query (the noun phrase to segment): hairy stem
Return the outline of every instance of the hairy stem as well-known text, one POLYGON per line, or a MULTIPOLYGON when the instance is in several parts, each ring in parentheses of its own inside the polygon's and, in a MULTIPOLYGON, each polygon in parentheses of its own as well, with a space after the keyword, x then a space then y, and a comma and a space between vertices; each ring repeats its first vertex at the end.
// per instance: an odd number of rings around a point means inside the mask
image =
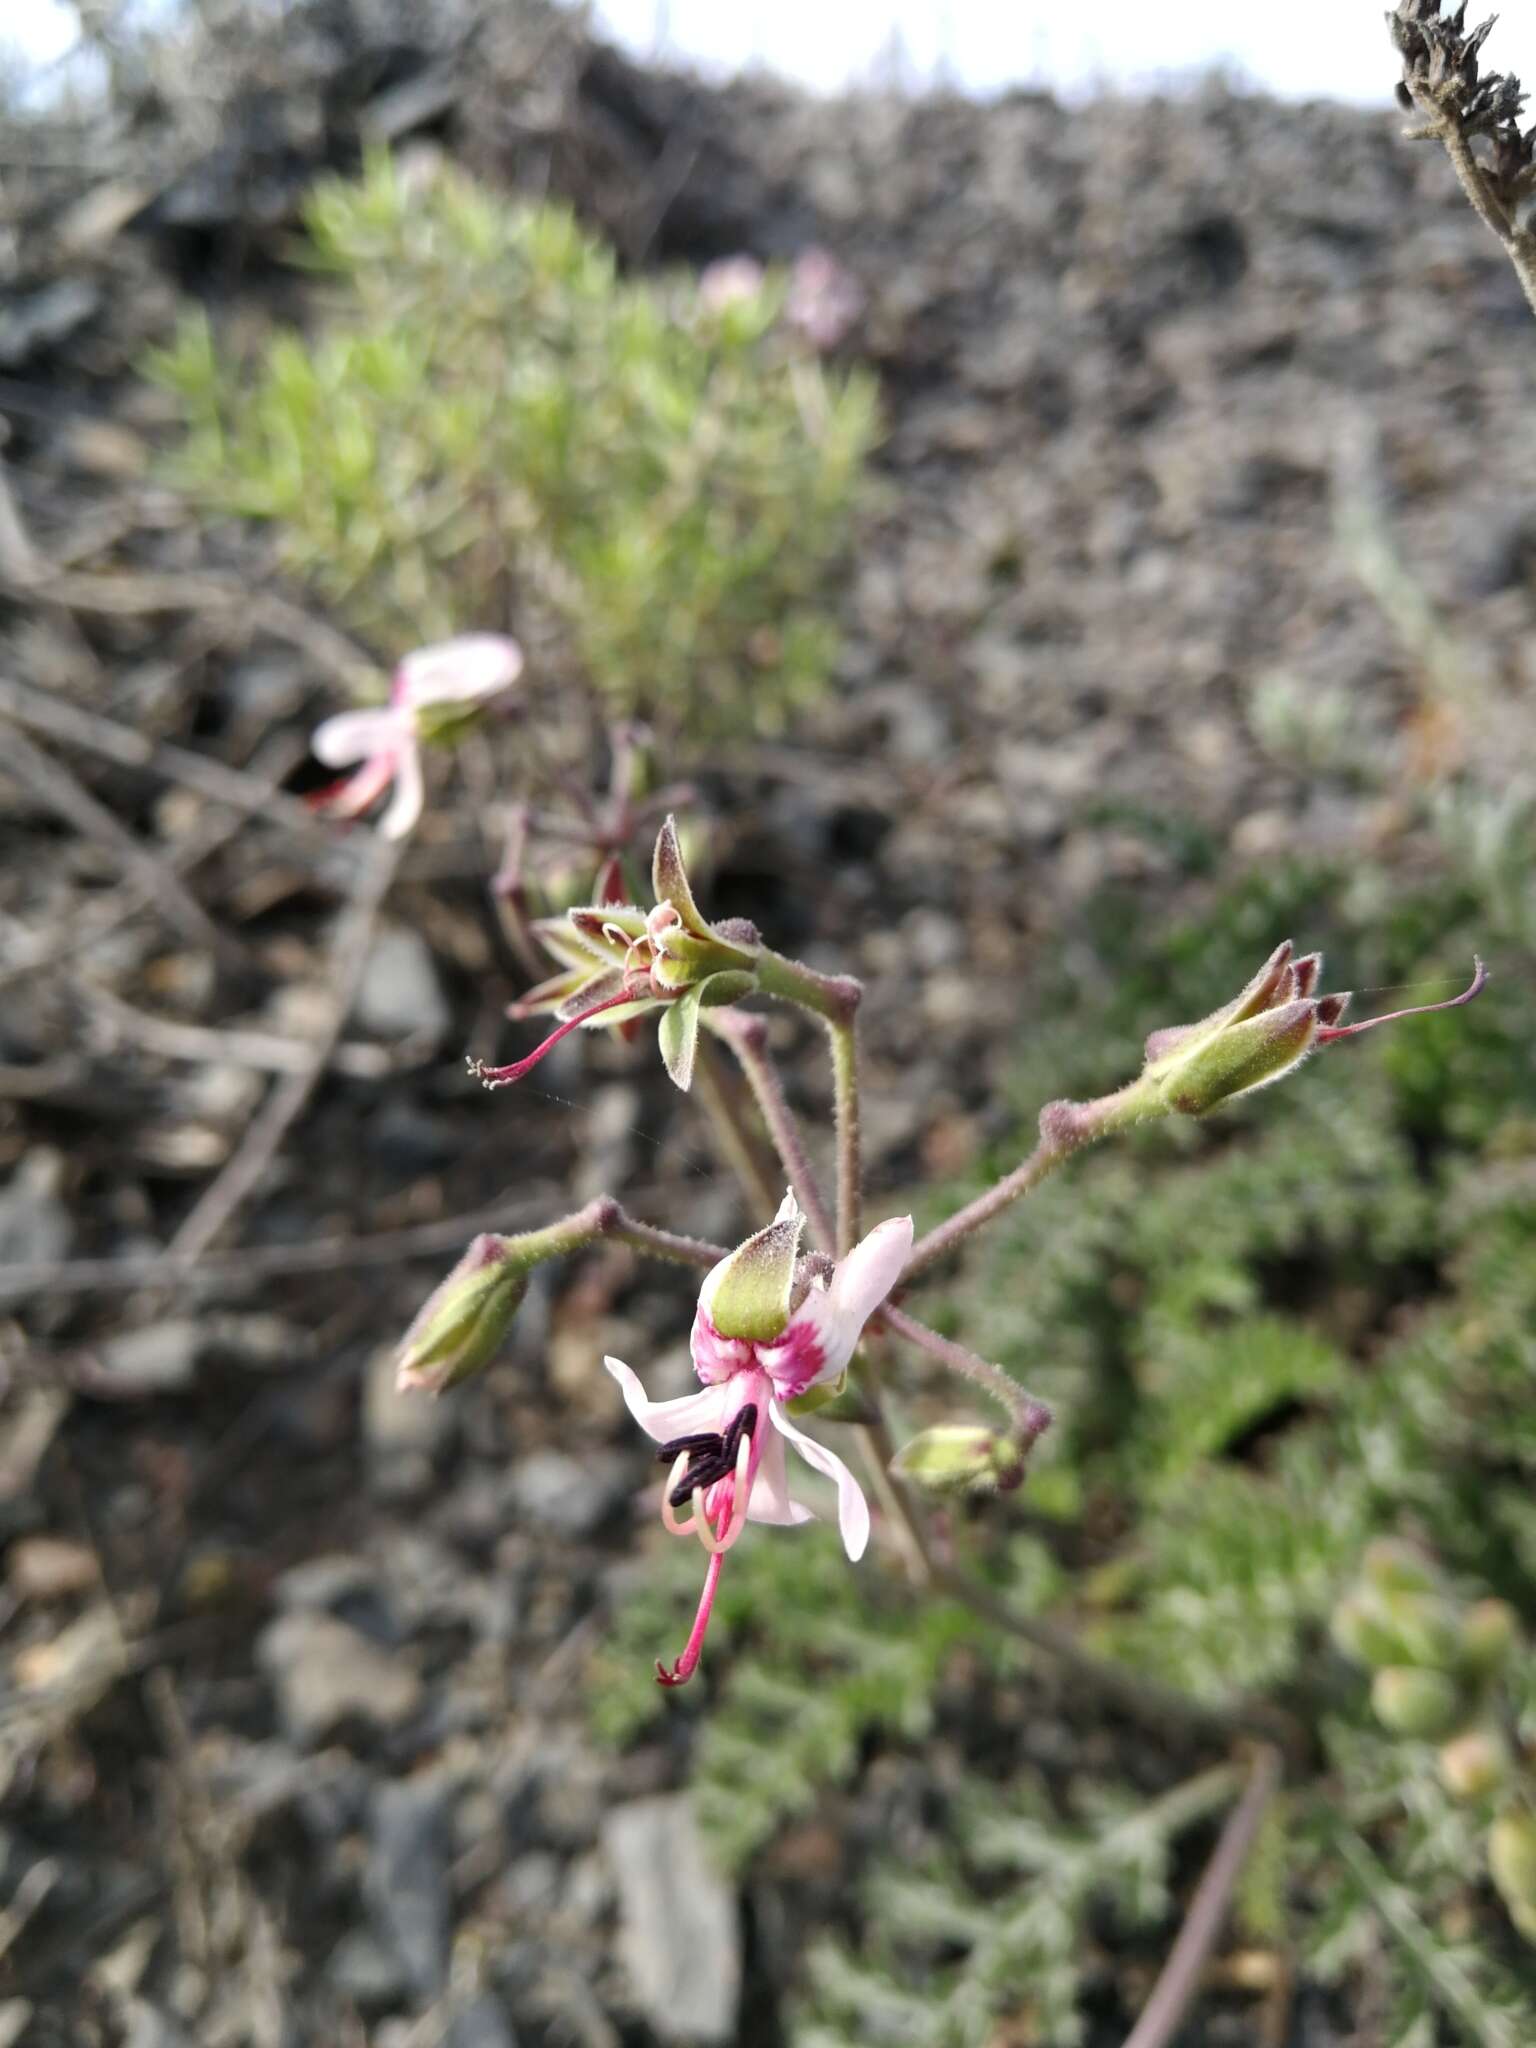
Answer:
POLYGON ((1141 1121, 1150 1113, 1141 1083, 1134 1082, 1116 1092, 1085 1103, 1062 1101, 1047 1104, 1040 1114, 1038 1144, 1025 1160, 1008 1175, 924 1236, 914 1246, 902 1274, 904 1285, 1039 1185, 1068 1158, 1097 1139, 1141 1121))
POLYGON ((1010 1436, 1024 1454, 1052 1423, 1051 1408, 1027 1393, 999 1366, 937 1333, 904 1312, 887 1304, 877 1314, 882 1325, 983 1390, 1007 1412, 1011 1423, 1010 1436))
POLYGON ((701 1037, 696 1056, 694 1083, 717 1147, 727 1167, 734 1173, 752 1207, 765 1220, 775 1215, 783 1191, 759 1141, 747 1127, 714 1047, 701 1037))
POLYGON ((826 976, 765 947, 757 958, 758 983, 763 993, 794 1003, 820 1017, 828 1029, 831 1046, 836 1118, 837 1162, 837 1251, 845 1255, 859 1240, 862 1217, 862 1176, 856 1019, 863 986, 851 977, 826 976))
POLYGON ((1255 1751, 1243 1795, 1228 1820, 1194 1894, 1180 1932, 1137 2023, 1123 2048, 1167 2048, 1192 2000, 1224 1924, 1235 1889, 1271 1801, 1281 1782, 1281 1758, 1275 1749, 1266 1743, 1255 1751))
POLYGON ((833 1068, 837 1163, 837 1252, 844 1257, 858 1243, 862 1229, 862 1161, 857 1026, 852 1016, 845 1022, 828 1022, 833 1068))
POLYGON ((833 1224, 811 1164, 798 1122, 786 1098, 776 1063, 767 1048, 767 1023, 763 1017, 729 1007, 703 1012, 706 1024, 732 1048, 751 1089, 792 1188, 810 1224, 812 1236, 822 1249, 830 1250, 834 1243, 833 1224))
POLYGON ((540 1258, 565 1255, 600 1241, 620 1242, 645 1255, 668 1263, 711 1267, 727 1254, 725 1248, 649 1225, 631 1217, 614 1197, 604 1194, 592 1199, 581 1208, 545 1227, 521 1233, 507 1240, 510 1255, 536 1246, 540 1258))

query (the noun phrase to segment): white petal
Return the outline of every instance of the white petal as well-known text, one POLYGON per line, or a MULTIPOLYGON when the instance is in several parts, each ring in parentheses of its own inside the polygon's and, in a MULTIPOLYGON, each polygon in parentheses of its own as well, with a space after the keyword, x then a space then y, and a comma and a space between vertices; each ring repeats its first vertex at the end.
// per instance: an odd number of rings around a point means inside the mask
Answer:
POLYGON ((722 1416, 727 1397, 721 1387, 706 1387, 695 1393, 671 1401, 653 1402, 648 1398, 638 1377, 628 1365, 608 1355, 604 1360, 605 1367, 619 1385, 630 1414, 645 1432, 658 1442, 666 1442, 678 1436, 706 1433, 718 1434, 723 1427, 722 1416))
POLYGON ((898 1281, 912 1246, 913 1229, 911 1216, 890 1219, 876 1227, 837 1265, 826 1286, 813 1285, 777 1346, 760 1348, 760 1354, 782 1397, 791 1398, 813 1385, 837 1379, 853 1355, 866 1321, 898 1281))
POLYGON ((395 674, 398 699, 412 709, 452 702, 475 702, 498 693, 516 681, 524 664, 520 646, 508 637, 486 634, 464 635, 417 651, 402 659, 395 674))
POLYGON ((399 743, 402 729, 398 713, 389 707, 340 713, 325 720, 316 729, 311 740, 312 751, 321 762, 330 767, 341 767, 395 750, 399 743))
POLYGON ((847 1466, 833 1453, 797 1429, 778 1401, 770 1403, 770 1416, 774 1425, 796 1448, 807 1463, 834 1481, 837 1487, 839 1525, 846 1553, 852 1561, 858 1561, 866 1549, 870 1532, 869 1510, 862 1489, 847 1466))
POLYGON ((811 1510, 790 1498, 787 1479, 784 1437, 777 1430, 770 1427, 749 1499, 748 1520, 778 1526, 797 1526, 816 1519, 811 1510))
POLYGON ((394 794, 380 822, 379 831, 384 838, 393 840, 405 838, 420 819, 424 797, 423 774, 419 751, 413 742, 401 747, 396 758, 394 794))

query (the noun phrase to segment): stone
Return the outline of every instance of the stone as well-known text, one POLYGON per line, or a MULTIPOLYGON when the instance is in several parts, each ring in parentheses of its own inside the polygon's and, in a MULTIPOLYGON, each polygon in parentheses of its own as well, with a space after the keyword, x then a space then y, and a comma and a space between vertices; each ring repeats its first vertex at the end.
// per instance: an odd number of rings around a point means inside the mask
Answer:
POLYGON ((161 2009, 145 2000, 134 1999, 130 2007, 122 2048, 191 2048, 191 2039, 179 2022, 161 2009))
POLYGON ((368 1461, 370 1491, 382 1499, 405 1502, 421 1498, 435 1487, 435 1460, 455 1432, 457 1411, 452 1403, 415 1393, 401 1393, 396 1386, 396 1348, 392 1346, 373 1354, 364 1381, 362 1422, 368 1461))
POLYGON ((74 1236, 73 1221, 59 1194, 65 1178, 64 1154, 50 1147, 38 1146, 24 1154, 7 1184, 0 1191, 0 1264, 38 1264, 59 1261, 67 1256, 74 1236))
POLYGON ((627 1500, 632 1485, 633 1467, 627 1459, 611 1452, 590 1452, 579 1459, 559 1451, 543 1451, 520 1459, 508 1478, 508 1493, 521 1518, 567 1540, 590 1536, 627 1500))
POLYGON ((619 1908, 619 1951, 640 2013, 664 2040, 700 2044, 734 2041, 743 1967, 737 1907, 731 1888, 713 1872, 687 1794, 632 1801, 609 1811, 601 1836, 615 1879, 619 1908))
POLYGON ((378 1647, 355 1629, 328 1615, 298 1610, 279 1617, 264 1630, 257 1643, 256 1658, 274 1686, 283 1723, 292 1740, 309 1748, 325 1741, 350 1722, 382 1731, 400 1726, 418 1710, 422 1684, 414 1669, 399 1656, 378 1647))
POLYGON ((451 1022, 451 1012, 430 950, 420 934, 407 926, 387 925, 380 929, 371 948, 354 1004, 354 1019, 361 1028, 387 1038, 421 1038, 436 1044, 444 1038, 451 1022))
POLYGON ((381 1940, 398 1960, 414 1992, 423 1998, 435 1997, 445 1984, 449 1954, 451 1889, 449 1871, 451 1784, 440 1776, 387 1782, 378 1788, 371 1803, 365 1893, 381 1940))
POLYGON ((409 1976, 400 1958, 382 1941, 367 1929, 353 1928, 343 1935, 331 1953, 326 1973, 334 1989, 365 2013, 373 2013, 399 2004, 410 1994, 409 1976))
POLYGON ((47 1601, 91 1590, 99 1579, 99 1569, 95 1553, 83 1544, 42 1533, 17 1540, 7 1554, 6 1569, 9 1586, 18 1599, 47 1601))
POLYGON ((481 1993, 459 2009, 449 2021, 444 2038, 444 2048, 517 2048, 517 2038, 499 2001, 489 1993, 481 1993))
POLYGON ((96 1352, 103 1390, 115 1395, 142 1397, 184 1391, 194 1383, 203 1339, 199 1323, 193 1317, 171 1317, 123 1332, 102 1342, 96 1352))

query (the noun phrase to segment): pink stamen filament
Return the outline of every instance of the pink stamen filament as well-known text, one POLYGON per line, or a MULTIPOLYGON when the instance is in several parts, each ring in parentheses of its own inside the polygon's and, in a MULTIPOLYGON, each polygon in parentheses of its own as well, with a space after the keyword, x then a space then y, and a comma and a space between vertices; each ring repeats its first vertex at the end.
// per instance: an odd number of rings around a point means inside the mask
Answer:
POLYGON ((728 1509, 721 1517, 722 1529, 717 1532, 711 1525, 706 1514, 702 1489, 695 1489, 692 1496, 695 1515, 694 1531, 704 1548, 713 1556, 728 1551, 739 1539, 746 1522, 749 1497, 748 1471, 752 1453, 751 1438, 744 1433, 738 1446, 735 1470, 728 1509))
POLYGON ((1315 1043, 1320 1045, 1357 1036, 1383 1025, 1410 1017, 1431 1014, 1463 1006, 1479 995, 1489 979, 1488 970, 1480 958, 1474 956, 1474 977, 1469 986, 1457 996, 1440 1002, 1402 1009, 1348 1026, 1325 1026, 1318 1030, 1315 1043))
POLYGON ((675 1461, 668 1475, 662 1496, 661 1515, 664 1526, 672 1535, 687 1535, 694 1532, 697 1523, 699 1494, 695 1491, 688 1521, 679 1520, 670 1497, 681 1482, 689 1464, 690 1454, 684 1450, 675 1461))
POLYGON ((560 1024, 538 1047, 521 1061, 502 1067, 487 1067, 483 1062, 471 1060, 469 1064, 471 1073, 481 1080, 486 1087, 494 1089, 517 1081, 541 1061, 554 1046, 575 1030, 606 1011, 643 999, 633 989, 625 989, 560 1024))
POLYGON ((706 1633, 725 1556, 724 1550, 718 1550, 711 1555, 695 1619, 683 1653, 670 1670, 658 1659, 656 1666, 657 1683, 670 1688, 685 1684, 696 1669, 706 1633))

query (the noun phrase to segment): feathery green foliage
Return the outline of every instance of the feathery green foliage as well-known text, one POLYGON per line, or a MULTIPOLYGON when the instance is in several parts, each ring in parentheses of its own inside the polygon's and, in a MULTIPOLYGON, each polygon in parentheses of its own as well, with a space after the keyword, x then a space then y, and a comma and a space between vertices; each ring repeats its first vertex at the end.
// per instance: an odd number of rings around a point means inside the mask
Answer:
MULTIPOLYGON (((1023 1127, 1046 1098, 1097 1092, 1132 1068, 1145 1030, 1203 1010, 1285 931, 1326 936, 1364 988, 1461 974, 1475 944, 1505 969, 1479 1006, 1322 1054, 1292 1087, 1201 1123, 1160 1126, 1083 1157, 973 1243, 964 1274, 929 1287, 917 1312, 1004 1364, 1057 1408, 1022 1492, 969 1514, 965 1536, 1016 1604, 1053 1615, 1098 1651, 1210 1699, 1257 1688, 1324 1729, 1328 1760, 1274 1815, 1239 1902, 1250 1940, 1297 1939, 1319 1979, 1367 1969, 1390 1988, 1396 2048, 1462 2038, 1493 2048, 1536 2039, 1529 1949, 1483 1876, 1493 1795, 1479 1807, 1447 1790, 1435 1741, 1393 1734, 1372 1712, 1369 1679, 1329 1642, 1328 1619, 1374 1537, 1405 1534, 1437 1556, 1457 1597, 1536 1608, 1536 1060, 1519 982, 1529 943, 1530 813, 1447 812, 1445 870, 1410 890, 1305 864, 1271 871, 1215 898, 1208 920, 1148 943, 1108 900, 1078 958, 1107 961, 1110 993, 1061 977, 1022 1050, 1017 1089, 1023 1127), (1037 1532, 1021 1584, 1008 1519, 1022 1512, 1037 1532)), ((1167 1815, 1180 1796, 1038 1780, 1023 1748, 1001 1777, 995 1742, 946 1729, 945 1808, 922 1843, 871 1858, 857 1909, 814 1953, 793 2039, 803 2048, 856 2038, 946 2048, 1077 2039, 1098 1969, 1097 1914, 1168 1937, 1167 1815)), ((905 1703, 873 1711, 850 1672, 878 1669, 890 1595, 874 1572, 806 1565, 802 1542, 754 1541, 741 1550, 730 1646, 712 1643, 714 1699, 700 1724, 694 1781, 712 1813, 746 1799, 752 1816, 737 1853, 858 1769, 858 1729, 914 1743, 945 1654, 921 1649, 912 1609, 882 1647, 905 1703), (824 1646, 842 1629, 867 1642, 841 1670, 824 1646)), ((619 1659, 666 1645, 647 1594, 613 1649, 619 1659)), ((1527 1670, 1510 1691, 1512 1739, 1536 1746, 1536 1677, 1527 1670)), ((1003 1156, 928 1201, 930 1221, 966 1200, 1003 1156)), ((956 1617, 971 1655, 996 1653, 976 1623, 956 1617)), ((1361 993, 1359 1011, 1401 999, 1361 993)))
POLYGON ((382 153, 359 182, 323 181, 309 200, 301 261, 330 280, 329 314, 313 337, 279 332, 248 365, 216 346, 206 320, 193 317, 150 372, 180 398, 188 429, 175 474, 211 506, 275 524, 284 564, 314 585, 384 656, 467 629, 512 629, 536 655, 537 679, 593 690, 605 705, 705 737, 774 729, 825 685, 835 642, 828 603, 876 422, 874 386, 866 376, 826 370, 776 322, 783 286, 713 311, 690 279, 625 279, 610 252, 558 206, 513 206, 447 167, 420 188, 382 153))

